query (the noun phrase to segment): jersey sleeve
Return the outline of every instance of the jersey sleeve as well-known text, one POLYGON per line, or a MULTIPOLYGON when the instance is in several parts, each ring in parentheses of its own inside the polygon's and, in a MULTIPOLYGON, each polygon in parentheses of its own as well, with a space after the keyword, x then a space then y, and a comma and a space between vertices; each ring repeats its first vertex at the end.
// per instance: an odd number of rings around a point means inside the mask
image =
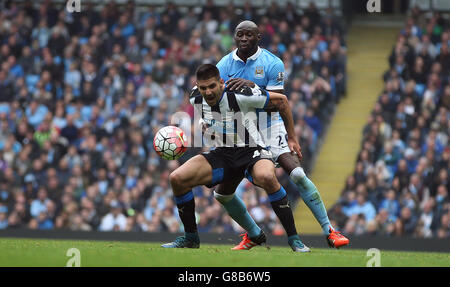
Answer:
POLYGON ((193 105, 194 105, 195 98, 198 96, 201 96, 197 86, 194 86, 191 90, 189 96, 189 100, 192 106, 193 105))
POLYGON ((278 58, 270 70, 268 75, 269 79, 268 83, 266 87, 267 90, 280 90, 284 89, 284 79, 285 71, 283 62, 278 58))
POLYGON ((269 101, 269 92, 257 86, 253 88, 247 87, 243 87, 241 90, 236 93, 235 92, 236 99, 238 103, 241 107, 250 108, 257 108, 262 109, 266 107, 269 101))
POLYGON ((228 58, 229 57, 225 56, 216 64, 216 66, 218 69, 220 73, 220 77, 225 81, 229 80, 228 79, 227 69, 228 65, 226 63, 228 58))

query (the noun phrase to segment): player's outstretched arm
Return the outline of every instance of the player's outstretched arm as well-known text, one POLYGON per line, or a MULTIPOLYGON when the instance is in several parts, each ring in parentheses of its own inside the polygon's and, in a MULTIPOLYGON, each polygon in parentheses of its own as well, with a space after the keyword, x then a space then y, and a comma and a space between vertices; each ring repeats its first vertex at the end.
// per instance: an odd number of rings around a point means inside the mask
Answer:
POLYGON ((275 110, 279 111, 281 117, 285 125, 288 136, 288 144, 292 152, 296 152, 300 160, 302 156, 301 152, 301 148, 296 138, 294 128, 294 122, 291 110, 290 110, 288 101, 286 96, 282 94, 269 91, 269 101, 265 109, 270 110, 276 109, 275 110))

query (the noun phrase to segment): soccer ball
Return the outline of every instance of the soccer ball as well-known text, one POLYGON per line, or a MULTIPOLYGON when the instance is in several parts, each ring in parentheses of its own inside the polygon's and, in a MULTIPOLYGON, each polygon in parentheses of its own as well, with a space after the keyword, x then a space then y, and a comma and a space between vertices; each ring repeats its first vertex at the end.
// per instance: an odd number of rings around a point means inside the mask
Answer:
POLYGON ((174 126, 167 126, 160 129, 156 134, 154 138, 153 143, 154 148, 158 155, 167 160, 174 160, 180 157, 186 152, 187 148, 187 139, 182 129, 174 126))

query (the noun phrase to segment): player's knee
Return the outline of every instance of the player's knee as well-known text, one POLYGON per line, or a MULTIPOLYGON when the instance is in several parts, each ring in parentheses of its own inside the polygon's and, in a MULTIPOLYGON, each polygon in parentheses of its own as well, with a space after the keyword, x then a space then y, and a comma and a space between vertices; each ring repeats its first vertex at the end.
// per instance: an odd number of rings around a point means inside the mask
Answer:
POLYGON ((260 186, 266 189, 268 187, 272 187, 270 186, 276 185, 277 181, 275 174, 273 172, 265 171, 259 171, 255 173, 254 178, 255 183, 260 186))
POLYGON ((293 181, 293 182, 297 184, 301 183, 301 181, 306 175, 302 167, 297 167, 290 173, 290 177, 293 181))
POLYGON ((176 170, 169 175, 169 180, 172 187, 182 187, 185 181, 181 173, 176 170))

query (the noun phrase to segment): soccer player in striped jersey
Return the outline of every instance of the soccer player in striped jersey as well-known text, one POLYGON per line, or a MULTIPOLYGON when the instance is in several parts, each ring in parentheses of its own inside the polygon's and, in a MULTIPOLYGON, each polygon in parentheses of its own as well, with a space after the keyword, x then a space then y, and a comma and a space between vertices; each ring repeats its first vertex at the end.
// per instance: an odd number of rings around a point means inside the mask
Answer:
MULTIPOLYGON (((244 87, 238 91, 230 91, 226 89, 217 67, 211 64, 203 64, 196 70, 197 85, 199 94, 190 100, 210 130, 209 134, 214 135, 215 149, 205 152, 190 159, 170 174, 170 181, 173 191, 180 218, 184 226, 185 234, 162 246, 168 248, 198 248, 200 244, 195 217, 195 203, 192 188, 199 185, 213 186, 225 182, 239 182, 247 175, 254 184, 264 189, 268 194, 269 199, 288 236, 288 242, 294 252, 310 252, 309 248, 302 243, 297 233, 291 208, 285 201, 286 193, 276 178, 274 165, 271 153, 264 148, 265 144, 258 130, 257 125, 256 109, 270 108, 278 110, 283 116, 288 136, 288 147, 300 155, 300 147, 294 135, 294 123, 286 96, 276 93, 266 91, 257 87, 252 88, 244 87)), ((265 234, 261 231, 258 238, 251 242, 247 242, 247 248, 265 242, 265 234)))

